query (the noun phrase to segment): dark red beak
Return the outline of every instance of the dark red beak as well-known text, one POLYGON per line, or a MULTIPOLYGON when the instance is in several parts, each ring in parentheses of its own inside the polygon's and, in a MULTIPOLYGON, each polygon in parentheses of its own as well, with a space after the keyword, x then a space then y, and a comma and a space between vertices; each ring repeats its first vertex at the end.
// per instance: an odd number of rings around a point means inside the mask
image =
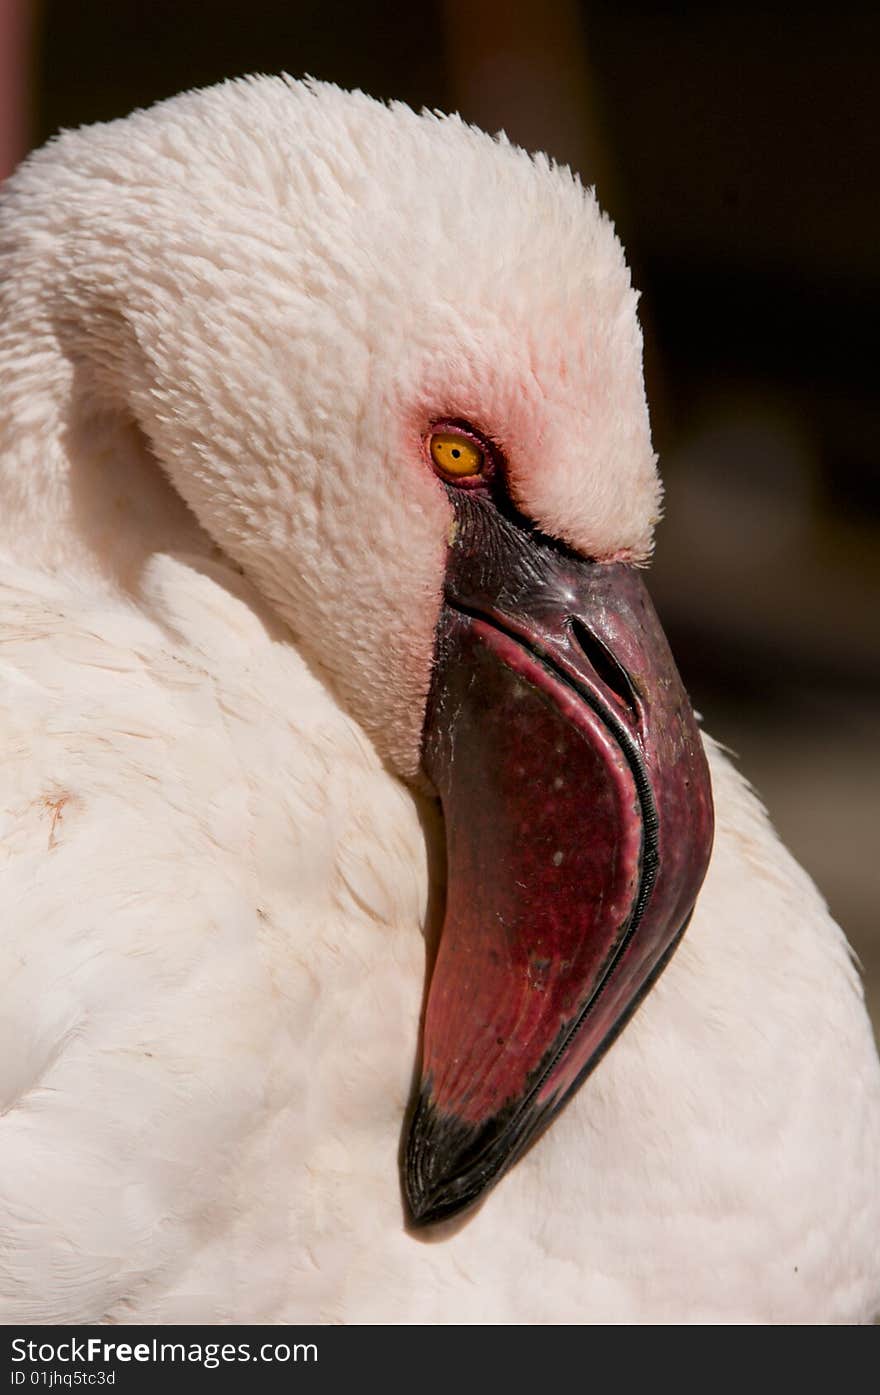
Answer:
POLYGON ((456 513, 424 737, 424 767, 441 796, 447 832, 448 877, 446 915, 429 991, 424 1031, 421 1091, 407 1142, 405 1180, 413 1220, 422 1224, 445 1218, 470 1205, 503 1174, 585 1079, 665 965, 686 926, 708 864, 714 830, 709 775, 693 713, 639 572, 629 565, 590 563, 534 531, 485 493, 450 489, 456 513))

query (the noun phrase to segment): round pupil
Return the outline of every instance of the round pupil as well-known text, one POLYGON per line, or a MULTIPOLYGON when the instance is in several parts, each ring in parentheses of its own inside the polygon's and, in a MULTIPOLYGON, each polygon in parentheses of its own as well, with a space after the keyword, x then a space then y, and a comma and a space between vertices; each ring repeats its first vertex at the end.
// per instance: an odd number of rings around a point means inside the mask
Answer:
POLYGON ((452 453, 453 458, 459 458, 461 454, 461 450, 457 448, 453 448, 451 453, 452 453))

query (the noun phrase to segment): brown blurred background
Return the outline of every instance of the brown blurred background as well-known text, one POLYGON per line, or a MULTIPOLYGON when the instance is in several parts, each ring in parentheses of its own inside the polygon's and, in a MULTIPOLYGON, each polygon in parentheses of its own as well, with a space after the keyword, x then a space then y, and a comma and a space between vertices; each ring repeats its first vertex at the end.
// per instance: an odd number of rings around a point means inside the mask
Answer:
POLYGON ((254 70, 308 73, 381 96, 449 110, 574 165, 616 221, 643 293, 648 389, 668 498, 651 584, 690 691, 713 733, 736 752, 789 845, 815 876, 867 969, 875 1021, 880 1023, 880 934, 876 925, 880 660, 880 414, 876 384, 880 314, 879 7, 840 1, 834 6, 775 7, 734 0, 664 7, 614 0, 396 0, 355 4, 337 0, 43 0, 0 0, 0 175, 59 127, 113 117, 187 87, 254 70))

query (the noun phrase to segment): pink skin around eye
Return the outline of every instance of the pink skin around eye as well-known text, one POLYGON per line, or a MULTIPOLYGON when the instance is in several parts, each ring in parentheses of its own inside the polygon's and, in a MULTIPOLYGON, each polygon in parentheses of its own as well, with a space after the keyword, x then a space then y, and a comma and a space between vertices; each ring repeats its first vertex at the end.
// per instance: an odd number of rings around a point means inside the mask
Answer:
POLYGON ((433 423, 429 432, 424 438, 426 456, 432 469, 442 480, 461 488, 474 488, 483 486, 492 477, 495 467, 495 452, 487 440, 465 424, 449 419, 441 419, 433 423), (478 473, 470 475, 460 475, 448 474, 439 467, 431 455, 430 449, 431 441, 436 434, 446 434, 458 436, 472 445, 480 452, 483 462, 482 468, 478 473))

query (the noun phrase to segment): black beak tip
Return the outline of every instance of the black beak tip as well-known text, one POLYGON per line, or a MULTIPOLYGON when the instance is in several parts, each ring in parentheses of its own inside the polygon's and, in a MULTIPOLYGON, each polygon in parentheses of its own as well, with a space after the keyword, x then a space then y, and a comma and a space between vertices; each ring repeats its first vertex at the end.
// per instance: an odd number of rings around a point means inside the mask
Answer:
POLYGON ((456 1178, 444 1179, 439 1177, 433 1184, 408 1165, 405 1172, 405 1191, 411 1226, 416 1229, 424 1229, 453 1218, 469 1208, 477 1200, 482 1187, 462 1186, 456 1178))
POLYGON ((411 1180, 408 1176, 405 1183, 410 1225, 415 1229, 427 1229, 455 1212, 455 1207, 450 1211, 447 1206, 442 1191, 434 1193, 419 1192, 412 1184, 411 1180))
POLYGON ((420 1228, 450 1219, 474 1205, 506 1169, 507 1149, 497 1147, 495 1119, 483 1126, 468 1124, 437 1109, 429 1086, 423 1088, 409 1127, 404 1163, 404 1186, 411 1224, 420 1228))

